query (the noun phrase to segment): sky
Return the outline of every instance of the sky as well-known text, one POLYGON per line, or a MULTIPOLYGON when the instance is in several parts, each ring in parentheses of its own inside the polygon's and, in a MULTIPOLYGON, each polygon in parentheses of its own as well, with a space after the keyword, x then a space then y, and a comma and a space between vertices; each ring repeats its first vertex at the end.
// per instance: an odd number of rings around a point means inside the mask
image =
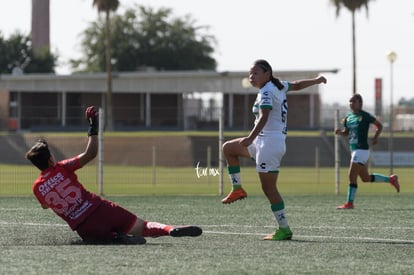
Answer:
MULTIPOLYGON (((339 69, 338 73, 323 73, 329 82, 320 88, 322 101, 329 104, 338 103, 346 105, 352 93, 352 50, 351 13, 344 8, 337 17, 335 7, 327 0, 272 0, 250 1, 228 0, 120 0, 120 7, 116 13, 122 14, 125 9, 140 5, 157 9, 163 7, 172 9, 173 17, 191 16, 197 26, 208 26, 204 33, 215 36, 217 43, 214 57, 218 63, 217 71, 248 71, 253 61, 260 58, 268 60, 276 76, 278 70, 326 70, 339 69)), ((414 0, 373 0, 369 5, 368 15, 364 8, 356 13, 357 73, 357 90, 364 98, 365 105, 374 105, 374 78, 383 78, 383 102, 386 106, 390 104, 392 90, 394 104, 402 97, 409 99, 414 98, 411 79, 414 75, 414 0), (386 59, 389 51, 397 52, 397 58, 393 65, 386 59), (391 81, 391 66, 393 71, 393 81, 391 81)), ((93 0, 50 0, 50 36, 52 52, 59 55, 59 66, 56 70, 58 74, 70 74, 70 69, 67 64, 68 59, 79 58, 81 34, 99 15, 92 5, 93 0)), ((29 35, 31 26, 31 0, 12 0, 0 8, 0 31, 6 39, 13 33, 19 31, 29 35)))

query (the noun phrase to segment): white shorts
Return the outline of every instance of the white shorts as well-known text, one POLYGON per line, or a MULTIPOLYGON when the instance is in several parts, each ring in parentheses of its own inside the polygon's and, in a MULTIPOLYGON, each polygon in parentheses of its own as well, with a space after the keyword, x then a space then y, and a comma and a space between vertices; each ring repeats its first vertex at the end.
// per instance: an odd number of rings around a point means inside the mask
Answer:
POLYGON ((285 139, 285 135, 281 134, 269 136, 260 136, 256 137, 252 144, 247 147, 249 153, 251 157, 255 160, 256 164, 256 168, 257 172, 267 173, 270 172, 278 172, 283 155, 284 156, 286 149, 285 139))
POLYGON ((351 163, 357 163, 359 164, 366 165, 370 156, 370 152, 369 150, 357 149, 351 152, 351 163))

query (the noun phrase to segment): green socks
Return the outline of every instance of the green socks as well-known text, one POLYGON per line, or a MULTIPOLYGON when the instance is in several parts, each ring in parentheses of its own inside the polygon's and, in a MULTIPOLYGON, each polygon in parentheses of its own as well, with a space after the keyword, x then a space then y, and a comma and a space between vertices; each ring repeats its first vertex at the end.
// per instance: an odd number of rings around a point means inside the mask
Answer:
POLYGON ((240 170, 240 166, 229 166, 227 167, 229 175, 229 176, 232 186, 232 190, 236 190, 241 188, 241 181, 240 170))
POLYGON ((356 195, 357 189, 357 184, 354 184, 350 183, 348 187, 347 203, 348 202, 353 203, 354 200, 356 195))
POLYGON ((279 228, 288 228, 288 223, 285 212, 285 206, 283 201, 282 201, 279 203, 273 204, 271 205, 271 209, 279 226, 279 228))
POLYGON ((374 182, 390 182, 390 180, 389 176, 381 175, 383 174, 373 173, 371 176, 371 181, 374 182))

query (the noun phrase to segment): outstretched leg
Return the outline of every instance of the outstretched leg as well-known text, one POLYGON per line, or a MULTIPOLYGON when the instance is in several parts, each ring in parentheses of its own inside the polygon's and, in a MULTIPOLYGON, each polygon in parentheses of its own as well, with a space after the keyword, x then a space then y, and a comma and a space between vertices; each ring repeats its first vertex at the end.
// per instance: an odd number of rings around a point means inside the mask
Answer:
POLYGON ((186 236, 193 237, 200 236, 202 233, 202 228, 195 226, 177 226, 168 225, 156 222, 151 222, 143 220, 140 218, 138 218, 137 221, 128 233, 128 234, 136 236, 149 237, 155 238, 163 236, 182 237, 186 236))
POLYGON ((394 174, 389 176, 386 176, 382 174, 377 173, 369 174, 367 168, 361 170, 359 175, 363 182, 371 182, 388 183, 395 188, 397 192, 400 192, 400 187, 398 179, 398 176, 394 174))

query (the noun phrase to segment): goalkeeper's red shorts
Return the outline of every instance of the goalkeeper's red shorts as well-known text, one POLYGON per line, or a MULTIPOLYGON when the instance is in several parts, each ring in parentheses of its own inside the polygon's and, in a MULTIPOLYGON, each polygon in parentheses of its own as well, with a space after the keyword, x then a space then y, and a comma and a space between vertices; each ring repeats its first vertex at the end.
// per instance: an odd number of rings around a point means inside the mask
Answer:
POLYGON ((99 207, 88 216, 76 229, 76 231, 83 240, 87 242, 108 242, 112 240, 117 233, 127 234, 135 224, 137 219, 136 215, 116 204, 110 201, 103 200, 99 207))

